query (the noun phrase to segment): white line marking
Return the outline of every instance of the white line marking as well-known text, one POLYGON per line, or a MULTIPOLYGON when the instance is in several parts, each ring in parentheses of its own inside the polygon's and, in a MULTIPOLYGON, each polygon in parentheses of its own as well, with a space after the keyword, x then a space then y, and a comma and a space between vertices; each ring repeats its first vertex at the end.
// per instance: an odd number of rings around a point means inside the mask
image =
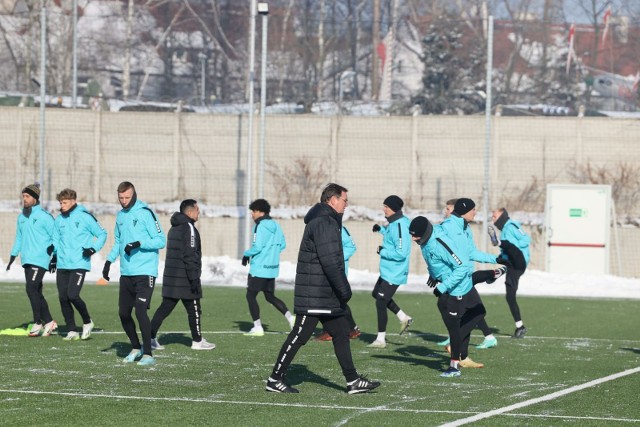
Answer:
MULTIPOLYGON (((579 341, 606 342, 627 342, 631 343, 640 342, 640 340, 628 339, 594 338, 559 337, 539 337, 527 335, 525 339, 521 340, 511 340, 522 344, 528 340, 538 339, 539 340, 556 340, 574 342, 579 341)), ((243 334, 248 331, 236 330, 228 330, 226 331, 204 331, 203 334, 210 335, 243 334)), ((125 331, 115 331, 95 330, 95 328, 92 334, 100 334, 107 335, 116 334, 123 335, 125 331)), ((159 336, 170 334, 190 334, 190 330, 186 330, 182 331, 160 331, 159 336)), ((268 334, 276 335, 289 334, 291 331, 286 331, 265 331, 265 335, 268 334)), ((424 336, 430 336, 434 334, 419 334, 409 332, 409 334, 417 337, 424 336)), ((400 336, 399 334, 387 332, 387 336, 400 336)), ((472 335, 472 338, 485 338, 481 335, 472 335)), ((505 339, 510 337, 504 336, 505 339)))
POLYGON ((35 395, 42 395, 63 396, 83 398, 131 399, 132 400, 155 401, 190 402, 249 405, 254 406, 270 406, 293 407, 324 409, 353 410, 374 410, 386 412, 428 413, 461 414, 467 415, 475 413, 470 411, 452 411, 438 410, 406 409, 404 408, 392 409, 381 407, 376 407, 372 408, 353 406, 319 405, 310 405, 306 403, 296 403, 288 402, 282 403, 270 402, 222 400, 200 398, 178 397, 153 397, 145 396, 109 395, 86 393, 54 392, 31 390, 16 390, 0 389, 0 393, 30 394, 35 395))
MULTIPOLYGON (((0 393, 61 396, 81 398, 132 399, 130 400, 185 402, 246 405, 255 406, 268 406, 291 407, 322 409, 349 410, 361 411, 352 417, 348 417, 347 421, 359 415, 376 411, 385 412, 411 413, 420 414, 456 414, 467 415, 476 413, 471 411, 456 411, 440 410, 393 408, 389 408, 385 406, 371 407, 342 406, 330 405, 311 405, 304 403, 285 403, 246 401, 222 400, 199 398, 171 397, 156 397, 113 395, 108 395, 85 393, 53 392, 30 390, 20 390, 0 389, 0 393)), ((561 416, 534 414, 505 414, 505 416, 515 417, 538 418, 555 418, 569 420, 592 420, 613 421, 640 422, 636 419, 593 417, 565 416, 561 416)))
POLYGON ((442 427, 454 427, 464 425, 473 422, 499 415, 521 408, 550 400, 603 383, 640 372, 640 366, 632 369, 627 370, 601 378, 579 385, 568 388, 560 391, 505 407, 482 413, 466 418, 457 420, 450 423, 442 424, 442 427))

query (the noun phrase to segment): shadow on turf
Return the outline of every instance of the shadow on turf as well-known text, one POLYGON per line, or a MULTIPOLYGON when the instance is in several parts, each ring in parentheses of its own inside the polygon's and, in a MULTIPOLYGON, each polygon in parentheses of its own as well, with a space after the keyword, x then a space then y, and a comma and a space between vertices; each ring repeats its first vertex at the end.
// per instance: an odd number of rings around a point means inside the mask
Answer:
MULTIPOLYGON (((253 322, 245 321, 234 321, 234 322, 239 330, 244 333, 248 332, 254 327, 253 322)), ((268 323, 264 323, 262 324, 264 331, 269 332, 276 332, 274 331, 270 331, 269 329, 269 325, 268 323)))
POLYGON ((303 383, 314 383, 341 391, 345 391, 345 385, 339 385, 333 382, 328 379, 308 370, 306 365, 292 364, 288 370, 286 378, 288 383, 293 386, 296 386, 303 383))
POLYGON ((624 347, 620 349, 623 350, 633 352, 637 354, 640 354, 640 349, 636 348, 632 348, 624 347))
POLYGON ((117 357, 121 357, 122 358, 128 355, 131 351, 131 344, 128 342, 113 342, 110 346, 101 350, 101 352, 111 352, 109 351, 115 350, 116 354, 117 357))
POLYGON ((190 335, 186 335, 181 333, 169 333, 165 334, 159 333, 158 339, 160 344, 164 346, 166 345, 177 344, 185 345, 190 347, 192 344, 192 339, 190 335))
MULTIPOLYGON (((443 348, 435 349, 422 346, 410 345, 412 346, 401 346, 394 350, 395 354, 372 354, 373 358, 389 360, 410 364, 416 366, 423 366, 433 370, 439 371, 449 362, 449 356, 443 348)), ((388 344, 395 344, 393 343, 388 342, 388 344)), ((387 347, 389 350, 389 345, 387 347)))

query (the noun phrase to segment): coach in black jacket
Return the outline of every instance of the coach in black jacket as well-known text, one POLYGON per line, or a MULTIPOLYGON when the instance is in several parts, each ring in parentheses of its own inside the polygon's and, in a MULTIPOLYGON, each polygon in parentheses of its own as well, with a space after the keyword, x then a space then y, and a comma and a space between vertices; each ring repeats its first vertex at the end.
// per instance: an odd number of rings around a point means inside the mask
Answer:
POLYGON ((186 199, 180 204, 180 212, 175 212, 171 218, 171 228, 168 233, 165 266, 163 276, 163 283, 162 292, 163 300, 152 319, 152 336, 151 344, 152 350, 159 350, 165 348, 158 343, 156 336, 163 321, 173 310, 179 301, 181 300, 187 312, 192 336, 192 350, 210 350, 215 348, 215 344, 207 342, 201 335, 201 305, 200 300, 202 296, 201 279, 201 243, 199 233, 194 224, 198 220, 200 211, 196 201, 192 199, 186 199))
POLYGON ((349 337, 350 327, 345 315, 346 305, 352 294, 345 272, 341 233, 342 215, 348 203, 346 187, 331 183, 323 190, 320 203, 314 206, 307 214, 304 220, 306 225, 299 250, 294 291, 294 308, 296 319, 293 329, 288 336, 281 349, 271 375, 267 380, 266 391, 297 394, 298 390, 285 383, 284 377, 298 350, 308 342, 318 322, 322 323, 325 330, 330 333, 335 352, 347 382, 347 392, 351 394, 367 392, 378 387, 381 383, 370 381, 358 375, 352 360, 349 337))

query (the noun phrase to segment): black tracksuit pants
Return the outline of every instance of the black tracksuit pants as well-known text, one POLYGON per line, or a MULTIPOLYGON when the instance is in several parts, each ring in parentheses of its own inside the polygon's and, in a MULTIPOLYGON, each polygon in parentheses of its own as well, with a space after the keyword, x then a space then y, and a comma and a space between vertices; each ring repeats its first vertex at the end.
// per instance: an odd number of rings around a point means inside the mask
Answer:
POLYGON ((484 316, 486 312, 485 308, 476 289, 473 287, 465 296, 452 296, 448 294, 442 294, 438 299, 438 308, 450 336, 451 354, 452 359, 460 360, 465 359, 468 355, 468 349, 470 336, 472 330, 484 316))
POLYGON ((181 300, 187 312, 188 320, 193 341, 198 342, 202 341, 201 328, 201 315, 202 313, 200 299, 177 299, 165 297, 164 296, 161 304, 156 311, 151 321, 151 337, 156 338, 162 323, 171 313, 179 301, 181 300))
POLYGON ((56 275, 56 281, 61 309, 66 324, 69 332, 77 330, 75 321, 74 306, 82 318, 83 324, 87 324, 92 321, 85 303, 80 297, 80 293, 82 289, 86 273, 86 270, 76 270, 58 269, 56 275))
POLYGON ((353 363, 350 346, 349 331, 350 333, 349 323, 344 315, 334 316, 297 314, 295 324, 293 329, 290 333, 282 346, 272 371, 271 378, 275 380, 282 380, 301 346, 305 345, 312 335, 318 322, 322 323, 323 327, 332 337, 332 342, 335 354, 341 367, 343 375, 348 382, 354 381, 359 377, 353 363))
POLYGON ((45 324, 50 322, 53 320, 46 300, 43 294, 43 278, 46 270, 40 267, 26 264, 24 268, 26 284, 26 290, 32 309, 34 323, 41 324, 45 324))

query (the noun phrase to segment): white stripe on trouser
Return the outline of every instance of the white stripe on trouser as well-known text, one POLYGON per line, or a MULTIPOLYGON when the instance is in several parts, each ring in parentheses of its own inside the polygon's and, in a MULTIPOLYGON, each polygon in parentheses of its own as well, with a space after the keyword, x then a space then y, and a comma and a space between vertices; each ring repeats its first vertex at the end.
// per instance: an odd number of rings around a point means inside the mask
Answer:
POLYGON ((282 366, 282 362, 286 359, 287 355, 292 348, 292 344, 293 344, 298 340, 300 333, 303 329, 302 326, 305 322, 307 317, 306 315, 303 315, 301 319, 301 324, 300 322, 301 327, 299 327, 294 338, 293 339, 291 343, 284 352, 282 357, 277 364, 276 372, 279 372, 282 366))
POLYGON ((196 329, 197 335, 201 337, 201 320, 199 311, 198 306, 198 301, 196 298, 193 302, 195 314, 196 325, 196 329))

